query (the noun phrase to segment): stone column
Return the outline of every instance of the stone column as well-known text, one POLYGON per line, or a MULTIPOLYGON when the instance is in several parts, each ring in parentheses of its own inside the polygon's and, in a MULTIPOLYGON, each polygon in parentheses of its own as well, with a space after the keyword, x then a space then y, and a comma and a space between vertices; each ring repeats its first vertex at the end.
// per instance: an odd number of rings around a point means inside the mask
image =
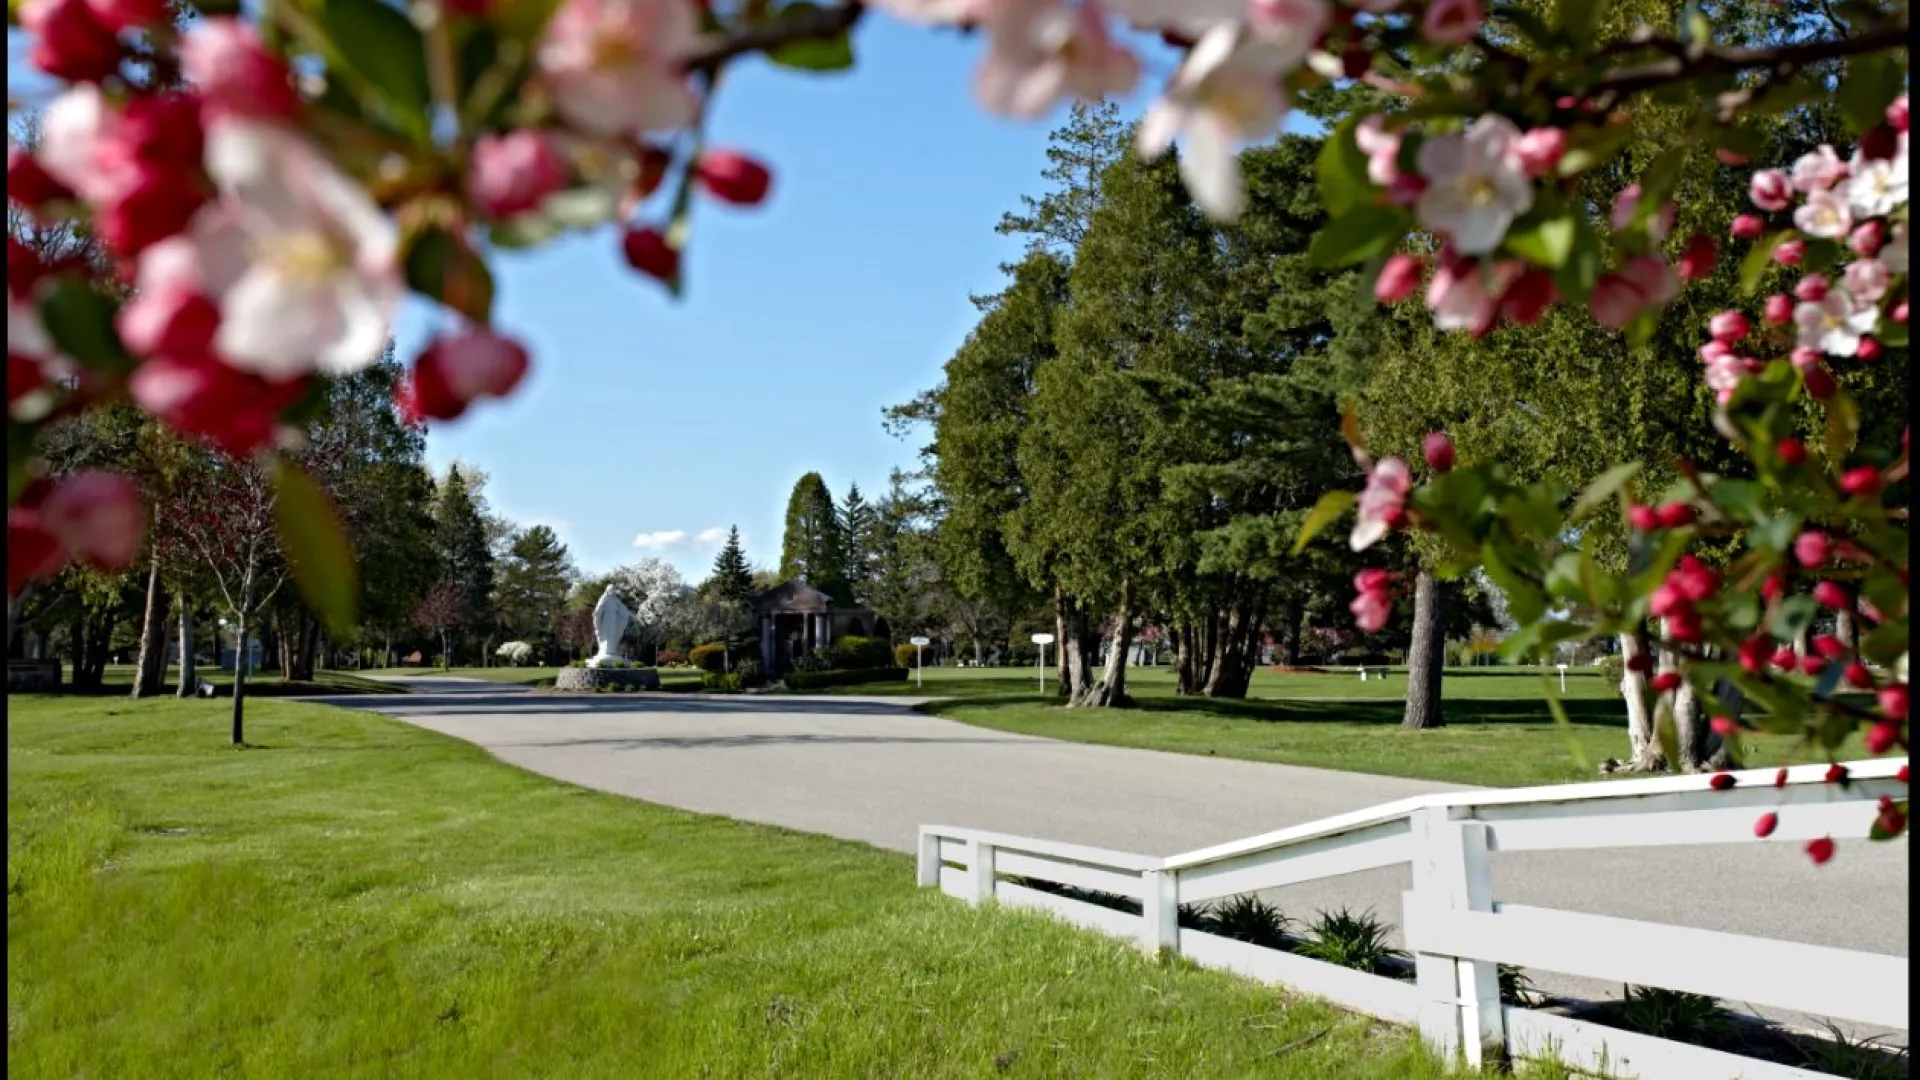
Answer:
POLYGON ((761 616, 760 625, 760 645, 762 665, 762 669, 770 678, 774 671, 774 653, 773 644, 774 632, 772 615, 761 616))

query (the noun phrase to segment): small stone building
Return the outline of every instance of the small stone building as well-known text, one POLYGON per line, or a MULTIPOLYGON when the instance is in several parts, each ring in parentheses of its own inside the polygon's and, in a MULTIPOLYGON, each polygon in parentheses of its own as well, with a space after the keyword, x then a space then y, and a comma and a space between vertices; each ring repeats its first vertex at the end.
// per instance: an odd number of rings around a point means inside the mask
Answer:
POLYGON ((829 595, 798 580, 790 580, 760 595, 754 602, 753 609, 759 628, 762 666, 765 671, 776 678, 791 669, 796 659, 827 647, 840 638, 875 634, 875 614, 865 609, 836 607, 829 595))

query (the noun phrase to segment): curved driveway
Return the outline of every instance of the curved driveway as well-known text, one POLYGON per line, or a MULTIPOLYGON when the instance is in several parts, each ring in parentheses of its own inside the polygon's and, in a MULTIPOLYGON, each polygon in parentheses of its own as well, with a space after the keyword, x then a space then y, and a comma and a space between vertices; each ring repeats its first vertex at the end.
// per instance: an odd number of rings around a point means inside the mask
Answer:
MULTIPOLYGON (((331 699, 333 704, 370 709, 481 745, 503 760, 564 781, 663 804, 841 837, 911 852, 921 824, 948 824, 1155 855, 1171 855, 1421 793, 1460 789, 1459 785, 1173 753, 1069 743, 977 728, 911 711, 915 699, 781 696, 720 697, 670 694, 559 696, 461 680, 407 680, 415 694, 331 699)), ((1845 843, 1833 864, 1815 869, 1793 844, 1560 853, 1495 853, 1494 892, 1502 900, 1907 956, 1907 844, 1845 843)), ((1278 891, 1272 898, 1295 917, 1332 907, 1371 908, 1395 924, 1408 873, 1403 869, 1370 872, 1278 891)), ((1542 989, 1590 995, 1605 988, 1543 975, 1542 989)))

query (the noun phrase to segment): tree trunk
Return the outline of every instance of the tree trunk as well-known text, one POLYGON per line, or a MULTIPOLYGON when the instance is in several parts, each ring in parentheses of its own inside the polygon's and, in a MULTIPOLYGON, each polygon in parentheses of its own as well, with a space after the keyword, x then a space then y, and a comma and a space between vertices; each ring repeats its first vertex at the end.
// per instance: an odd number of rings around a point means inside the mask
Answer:
POLYGON ((19 626, 18 621, 26 601, 33 594, 35 587, 34 583, 30 582, 23 585, 17 594, 9 597, 8 605, 7 628, 10 650, 19 626))
POLYGON ((192 603, 183 591, 179 597, 178 645, 179 653, 178 678, 176 692, 178 697, 185 698, 192 697, 198 682, 195 666, 196 639, 192 603))
POLYGON ((1859 621, 1852 606, 1838 608, 1834 614, 1834 636, 1845 645, 1850 652, 1858 650, 1858 629, 1859 621))
POLYGON ((1125 683, 1128 659, 1134 632, 1130 600, 1131 594, 1130 586, 1122 584, 1120 602, 1112 618, 1112 643, 1100 680, 1081 695, 1068 702, 1069 706, 1082 707, 1125 708, 1133 704, 1126 691, 1125 683))
POLYGON ((1065 675, 1062 689, 1068 704, 1076 703, 1094 688, 1093 668, 1098 646, 1098 633, 1089 630, 1086 614, 1077 602, 1063 596, 1060 603, 1064 609, 1063 630, 1058 643, 1065 675))
MULTIPOLYGON (((1672 693, 1669 705, 1673 722, 1678 763, 1668 763, 1682 772, 1700 771, 1706 768, 1711 751, 1707 741, 1710 732, 1701 702, 1690 681, 1684 681, 1672 693)), ((1658 669, 1661 673, 1679 673, 1680 667, 1678 655, 1662 648, 1658 669)))
POLYGON ((1626 765, 1627 771, 1646 772, 1664 771, 1667 766, 1657 735, 1654 716, 1650 703, 1650 681, 1644 671, 1633 671, 1631 665, 1635 657, 1648 655, 1649 647, 1643 630, 1619 635, 1622 658, 1629 666, 1625 669, 1620 688, 1627 707, 1630 744, 1630 757, 1626 765))
POLYGON ((314 678, 320 626, 317 619, 303 611, 296 624, 288 678, 293 681, 311 682, 314 678))
POLYGON ((86 665, 88 622, 83 609, 75 614, 69 625, 69 657, 73 672, 71 681, 75 690, 86 690, 96 688, 87 680, 86 665))
POLYGON ((1290 667, 1296 667, 1300 664, 1304 630, 1305 614, 1305 606, 1295 601, 1289 601, 1283 609, 1283 629, 1284 633, 1283 656, 1283 663, 1290 667))
POLYGON ((1263 600, 1249 604, 1243 603, 1235 606, 1222 622, 1221 644, 1217 652, 1217 659, 1204 691, 1210 698, 1244 699, 1250 686, 1251 676, 1256 665, 1261 633, 1265 620, 1265 606, 1263 600))
POLYGON ((1401 728, 1411 730, 1438 728, 1445 725, 1441 694, 1445 657, 1444 625, 1445 601, 1442 583, 1428 571, 1422 570, 1415 577, 1415 613, 1409 652, 1408 688, 1401 728))
POLYGON ((165 620, 167 601, 156 560, 151 564, 142 624, 140 642, 131 696, 138 698, 157 695, 163 688, 166 659, 166 643, 165 620))
POLYGON ((443 671, 449 670, 451 665, 451 632, 444 629, 441 634, 443 649, 441 666, 443 671))
POLYGON ((252 613, 253 585, 250 574, 243 588, 241 605, 236 614, 236 642, 234 663, 233 700, 231 715, 231 745, 244 746, 244 709, 245 687, 249 656, 248 641, 249 617, 252 613))

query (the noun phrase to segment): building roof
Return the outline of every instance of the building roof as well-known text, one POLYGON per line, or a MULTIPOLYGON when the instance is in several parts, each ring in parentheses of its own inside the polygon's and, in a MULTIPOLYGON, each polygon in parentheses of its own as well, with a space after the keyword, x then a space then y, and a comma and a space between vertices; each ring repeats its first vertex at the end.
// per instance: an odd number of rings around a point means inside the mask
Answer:
POLYGON ((754 600, 753 608, 756 615, 792 613, 811 614, 826 614, 835 610, 832 597, 797 580, 789 580, 760 595, 754 600))

